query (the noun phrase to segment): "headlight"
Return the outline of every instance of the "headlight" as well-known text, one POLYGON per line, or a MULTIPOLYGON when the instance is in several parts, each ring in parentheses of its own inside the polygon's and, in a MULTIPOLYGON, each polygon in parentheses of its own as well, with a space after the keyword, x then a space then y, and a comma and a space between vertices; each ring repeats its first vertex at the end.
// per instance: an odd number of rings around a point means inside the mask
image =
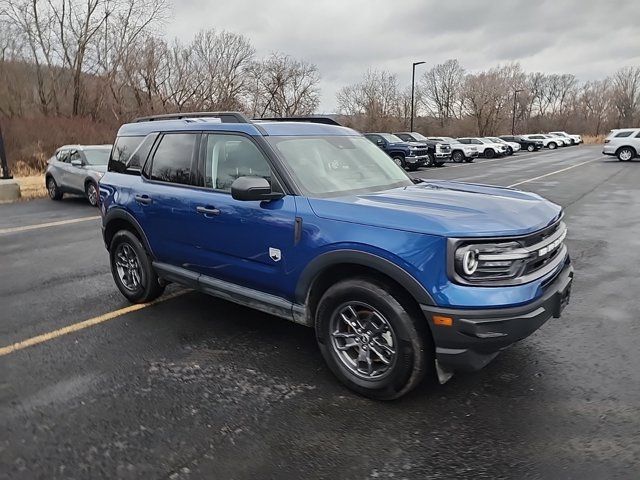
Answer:
POLYGON ((455 272, 468 282, 498 279, 511 279, 519 275, 524 266, 524 259, 530 257, 528 253, 516 251, 522 247, 518 242, 507 242, 503 243, 470 244, 459 247, 455 253, 455 272))
POLYGON ((410 146, 409 149, 409 150, 413 151, 418 150, 419 147, 414 146, 410 146))
POLYGON ((468 284, 499 285, 514 284, 529 280, 534 276, 544 274, 564 259, 562 252, 566 252, 566 248, 563 243, 567 233, 566 225, 561 222, 552 227, 552 233, 537 232, 520 238, 506 239, 501 241, 464 239, 449 239, 449 263, 448 270, 451 278, 459 283, 468 284))

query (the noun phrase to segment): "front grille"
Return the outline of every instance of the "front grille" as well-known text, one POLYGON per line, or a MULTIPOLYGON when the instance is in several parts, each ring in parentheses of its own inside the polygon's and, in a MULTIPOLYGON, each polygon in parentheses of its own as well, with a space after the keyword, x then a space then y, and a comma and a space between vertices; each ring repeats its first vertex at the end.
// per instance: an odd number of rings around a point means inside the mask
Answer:
POLYGON ((412 154, 415 156, 426 156, 428 152, 428 149, 420 149, 412 151, 412 154))
POLYGON ((448 144, 438 144, 437 147, 439 149, 440 153, 450 153, 451 151, 451 146, 448 144))

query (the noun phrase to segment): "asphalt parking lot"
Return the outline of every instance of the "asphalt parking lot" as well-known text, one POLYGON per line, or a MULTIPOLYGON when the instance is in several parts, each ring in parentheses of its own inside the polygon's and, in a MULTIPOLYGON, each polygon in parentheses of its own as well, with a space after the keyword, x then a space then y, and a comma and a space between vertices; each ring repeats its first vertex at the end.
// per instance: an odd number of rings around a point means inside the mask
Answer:
POLYGON ((0 318, 0 478, 7 478, 389 478, 638 478, 640 467, 640 377, 638 259, 640 248, 640 162, 622 162, 601 155, 601 146, 582 146, 420 170, 414 176, 510 186, 536 192, 565 207, 569 231, 568 242, 576 271, 571 303, 560 319, 552 319, 535 334, 505 352, 481 372, 457 375, 443 387, 425 385, 398 401, 383 404, 358 397, 339 384, 324 365, 311 329, 173 286, 158 304, 131 310, 113 284, 95 210, 78 198, 56 203, 46 199, 0 206, 0 318))

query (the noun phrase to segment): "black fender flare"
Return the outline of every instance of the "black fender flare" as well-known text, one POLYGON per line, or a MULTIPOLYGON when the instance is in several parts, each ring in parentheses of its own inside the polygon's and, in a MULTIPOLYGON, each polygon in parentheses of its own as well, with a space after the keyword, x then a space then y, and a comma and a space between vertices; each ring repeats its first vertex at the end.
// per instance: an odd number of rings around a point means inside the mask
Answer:
POLYGON ((123 220, 129 224, 135 231, 138 235, 147 251, 152 258, 155 259, 155 255, 153 253, 146 235, 144 231, 138 222, 132 214, 125 210, 120 208, 115 208, 108 211, 104 216, 102 222, 102 232, 105 245, 108 251, 110 246, 107 242, 106 233, 109 224, 115 220, 123 220))
POLYGON ((414 277, 401 267, 390 261, 375 254, 349 249, 340 249, 324 253, 313 259, 303 270, 298 280, 295 291, 295 302, 300 305, 305 305, 310 290, 316 278, 325 270, 330 267, 342 264, 356 264, 371 268, 389 277, 405 288, 420 305, 435 305, 433 299, 427 290, 414 277))

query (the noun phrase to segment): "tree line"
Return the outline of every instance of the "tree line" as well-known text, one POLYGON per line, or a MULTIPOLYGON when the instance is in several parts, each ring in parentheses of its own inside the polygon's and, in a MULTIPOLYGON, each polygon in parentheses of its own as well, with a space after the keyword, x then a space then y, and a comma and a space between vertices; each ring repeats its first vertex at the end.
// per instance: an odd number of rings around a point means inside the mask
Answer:
POLYGON ((162 36, 162 28, 170 12, 167 0, 0 0, 0 113, 9 118, 34 115, 73 117, 81 116, 116 124, 138 115, 177 111, 212 110, 242 110, 254 116, 304 115, 315 111, 319 103, 319 73, 316 65, 280 52, 259 59, 250 39, 240 34, 212 29, 198 32, 190 42, 168 41, 162 36))
MULTIPOLYGON (((640 122, 640 67, 624 67, 604 79, 582 82, 571 74, 526 73, 519 63, 512 63, 477 72, 467 72, 455 58, 427 70, 418 78, 415 97, 418 126, 434 134, 468 135, 473 134, 484 136, 510 132, 515 110, 515 130, 522 133, 555 130, 565 130, 598 136, 613 128, 637 126, 640 122)), ((395 130, 408 127, 411 103, 410 88, 401 88, 396 75, 386 71, 368 70, 359 82, 343 87, 337 94, 338 109, 351 125, 364 131, 379 130, 395 130)))
MULTIPOLYGON (((212 29, 198 31, 190 41, 167 40, 162 32, 170 14, 168 0, 0 0, 0 117, 6 119, 9 155, 27 159, 38 158, 37 169, 59 142, 109 142, 118 125, 137 116, 178 111, 240 110, 254 117, 307 115, 317 111, 320 103, 320 71, 314 63, 279 52, 259 57, 249 37, 229 31, 212 29), (34 132, 36 118, 41 131, 34 132)), ((416 129, 428 134, 487 135, 509 132, 514 110, 516 132, 535 132, 559 129, 598 136, 615 127, 637 126, 640 121, 640 67, 625 67, 600 80, 581 81, 571 74, 526 73, 518 63, 503 64, 480 72, 468 72, 454 59, 434 66, 418 76, 415 95, 416 129)), ((363 131, 393 131, 408 128, 411 109, 411 86, 401 85, 394 72, 369 69, 358 82, 342 87, 336 94, 337 111, 344 123, 363 131)))

